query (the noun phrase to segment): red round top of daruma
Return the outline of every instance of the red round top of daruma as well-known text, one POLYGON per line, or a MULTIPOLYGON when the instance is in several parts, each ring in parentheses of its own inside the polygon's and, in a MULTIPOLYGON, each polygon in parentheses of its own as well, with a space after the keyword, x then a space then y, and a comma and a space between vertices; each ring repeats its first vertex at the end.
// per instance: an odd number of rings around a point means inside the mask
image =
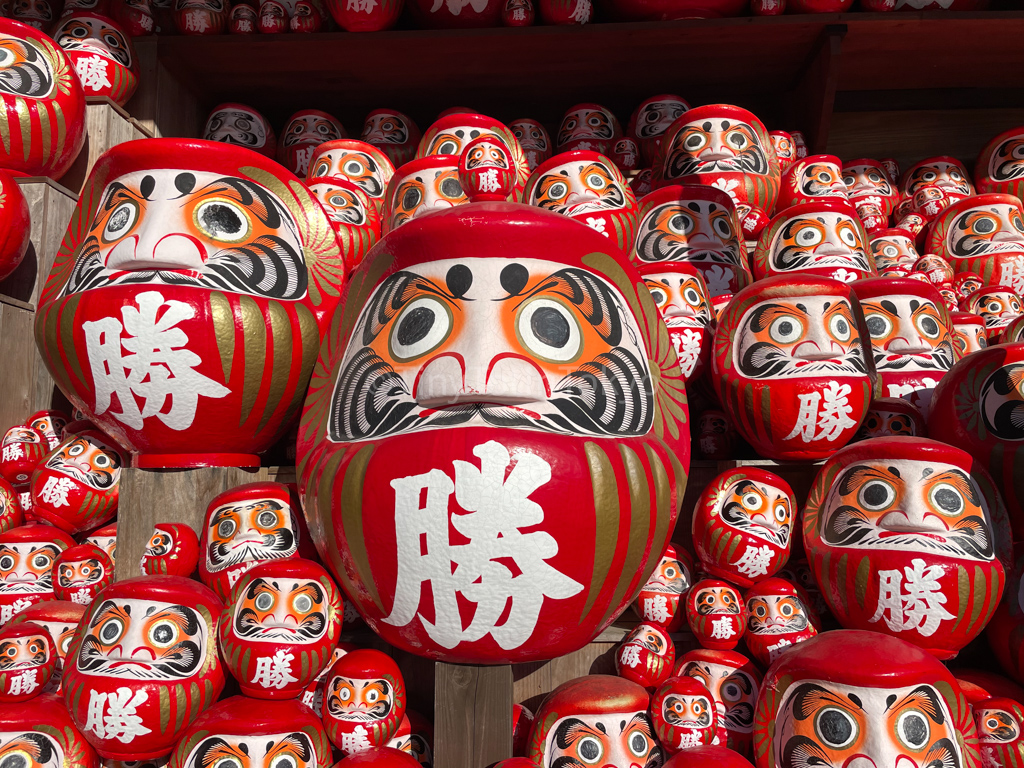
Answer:
POLYGON ((114 563, 104 550, 95 544, 85 543, 70 547, 62 552, 53 563, 54 596, 57 600, 86 605, 91 604, 98 593, 112 582, 114 577, 114 563))
POLYGON ((803 543, 816 579, 830 611, 845 628, 869 630, 905 639, 941 659, 950 658, 981 632, 997 606, 1005 582, 1004 563, 1010 563, 1010 531, 1005 508, 987 472, 964 450, 932 440, 902 436, 862 440, 837 453, 820 468, 803 511, 803 543))
POLYGON ((64 695, 75 723, 103 759, 127 761, 163 757, 171 751, 194 719, 217 699, 226 681, 216 642, 218 618, 223 607, 213 591, 196 581, 174 576, 146 576, 120 581, 101 591, 83 618, 64 662, 64 695))
POLYGON ((48 36, 30 26, 8 19, 0 19, 0 40, 11 55, 4 71, 8 73, 8 84, 0 95, 0 102, 3 106, 0 132, 9 138, 0 145, 0 167, 19 176, 46 176, 58 180, 76 159, 85 141, 85 98, 81 83, 67 54, 48 36))
POLYGON ((59 660, 54 643, 46 628, 36 623, 23 622, 18 624, 7 624, 0 631, 0 704, 12 704, 24 702, 37 696, 42 692, 56 670, 59 660))
POLYGON ((284 435, 296 415, 319 347, 320 333, 340 296, 346 268, 325 211, 299 179, 263 155, 228 144, 195 140, 153 139, 124 143, 105 153, 94 166, 46 284, 36 317, 38 347, 50 372, 75 406, 123 447, 138 455, 138 466, 183 467, 213 465, 257 466, 262 452, 284 435))
POLYGON ((782 460, 816 460, 829 456, 853 438, 870 405, 875 377, 867 332, 858 299, 849 285, 815 275, 793 274, 765 278, 737 293, 721 315, 715 336, 712 358, 712 380, 724 409, 739 433, 764 457, 782 460))
POLYGON ((25 485, 30 481, 32 474, 49 451, 47 439, 41 430, 25 425, 16 425, 7 430, 0 442, 0 475, 13 486, 20 487, 25 485))
POLYGON ((512 203, 472 203, 412 220, 385 236, 353 275, 344 313, 337 314, 311 387, 298 444, 300 486, 318 550, 367 623, 389 643, 419 655, 461 663, 505 663, 552 658, 584 646, 624 610, 653 572, 675 521, 690 455, 685 398, 678 361, 657 309, 635 268, 611 240, 563 216, 512 203))
POLYGON ((100 768, 100 762, 96 753, 76 727, 69 715, 63 697, 57 694, 47 693, 16 705, 0 707, 0 755, 12 758, 23 755, 27 765, 43 765, 55 768, 100 768))
POLYGON ((228 765, 241 764, 272 766, 328 766, 331 762, 331 748, 322 724, 310 710, 296 700, 276 701, 255 701, 244 696, 235 696, 218 702, 200 715, 184 733, 171 754, 167 768, 203 768, 223 762, 228 765))
POLYGON ((140 565, 142 575, 169 575, 190 577, 195 572, 199 556, 199 541, 195 532, 188 524, 174 523, 157 523, 152 534, 140 565))
POLYGON ((775 210, 779 212, 792 206, 825 198, 832 198, 848 201, 848 189, 843 177, 842 162, 839 158, 831 155, 820 154, 811 156, 795 161, 782 173, 780 188, 775 210))

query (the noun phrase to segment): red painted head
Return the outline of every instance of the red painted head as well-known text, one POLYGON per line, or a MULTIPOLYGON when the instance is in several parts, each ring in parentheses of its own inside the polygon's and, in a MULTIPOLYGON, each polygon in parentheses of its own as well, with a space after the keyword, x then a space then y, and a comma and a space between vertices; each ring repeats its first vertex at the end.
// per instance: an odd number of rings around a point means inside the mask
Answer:
POLYGON ((0 533, 0 624, 7 622, 15 614, 34 603, 55 599, 53 592, 53 565, 61 552, 75 544, 74 538, 51 526, 39 524, 28 524, 0 533))
POLYGON ((671 674, 675 660, 675 647, 666 629, 654 624, 641 623, 633 629, 616 651, 615 656, 615 667, 618 675, 650 689, 659 686, 671 674))
POLYGON ((131 37, 112 19, 95 13, 80 11, 62 18, 53 33, 53 39, 64 49, 78 76, 87 97, 108 97, 123 107, 131 98, 138 85, 139 65, 131 37))
POLYGON ((690 629, 701 646, 714 650, 730 651, 735 649, 740 639, 746 631, 746 612, 744 603, 738 590, 727 582, 711 579, 702 579, 694 584, 686 597, 685 612, 690 629))
POLYGON ((707 688, 715 700, 717 715, 717 738, 720 744, 724 744, 742 755, 749 754, 754 720, 754 712, 761 684, 761 674, 746 656, 733 651, 700 649, 688 652, 678 661, 675 671, 676 676, 695 678, 707 688))
MULTIPOLYGON (((330 114, 316 109, 305 109, 297 112, 290 117, 281 132, 277 150, 277 160, 295 175, 304 178, 307 174, 317 147, 324 142, 345 138, 347 134, 341 123, 330 114)), ((220 3, 224 0, 213 0, 220 3)))
MULTIPOLYGON (((214 108, 207 119, 202 136, 203 140, 220 142, 237 145, 257 152, 269 158, 274 158, 277 150, 277 140, 273 128, 263 115, 248 105, 236 103, 222 103, 214 108)), ((245 4, 235 8, 248 8, 245 4)))
POLYGON ((390 109, 377 109, 370 112, 365 119, 361 136, 362 141, 376 147, 388 157, 393 165, 397 167, 414 159, 417 146, 421 137, 420 131, 413 120, 403 113, 390 109))
POLYGON ((70 547, 59 555, 53 564, 53 583, 54 595, 57 600, 68 601, 88 606, 92 603, 98 593, 112 583, 114 576, 114 564, 107 554, 95 544, 84 543, 70 547))
POLYGON ((782 173, 779 194, 776 203, 776 213, 795 205, 816 201, 823 198, 831 198, 849 201, 848 190, 843 178, 842 161, 831 155, 812 155, 794 162, 782 173))
POLYGON ((9 623, 0 628, 0 704, 7 705, 24 702, 42 693, 58 665, 58 658, 53 641, 46 629, 38 624, 30 622, 9 623))
POLYGON ((391 657, 378 650, 362 649, 345 654, 333 664, 327 674, 323 715, 324 726, 333 744, 346 756, 372 746, 384 746, 397 730, 406 709, 406 690, 401 672, 391 657))
POLYGON ((714 698, 703 683, 692 677, 670 677, 656 690, 652 698, 650 712, 655 731, 667 755, 712 743, 716 735, 718 714, 714 698))
POLYGON ((685 550, 669 544, 651 576, 641 589, 633 605, 634 612, 645 622, 657 625, 669 632, 675 632, 685 624, 685 607, 683 603, 692 583, 693 566, 691 557, 685 550))
POLYGON ((0 443, 0 475, 15 487, 28 485, 33 473, 50 450, 45 436, 40 430, 24 425, 19 425, 9 428, 0 443))
POLYGON ((695 380, 703 374, 711 351, 715 318, 712 303, 701 271, 693 264, 685 262, 670 262, 658 264, 643 264, 638 267, 666 325, 680 364, 680 369, 686 381, 695 380))
POLYGON ((87 610, 86 606, 64 601, 50 600, 33 604, 21 610, 10 619, 8 626, 29 622, 44 628, 49 635, 52 642, 56 657, 55 669, 49 681, 44 687, 43 693, 60 692, 63 675, 64 660, 70 647, 80 621, 87 610))
POLYGON ((902 437, 924 437, 928 434, 925 419, 920 409, 905 399, 890 397, 874 399, 856 437, 857 440, 879 437, 897 436, 902 437))
POLYGON ((649 167, 653 162, 661 143, 662 138, 667 129, 682 115, 690 109, 689 103, 680 96, 672 94, 659 94, 644 100, 634 111, 629 121, 627 134, 637 141, 641 150, 644 164, 649 167))
POLYGON ((794 645, 806 641, 818 634, 818 620, 808 597, 801 588, 782 578, 774 577, 758 583, 746 591, 745 598, 747 618, 746 647, 755 660, 764 667, 768 667, 781 655, 790 651, 794 645))
POLYGON ((142 575, 157 575, 190 576, 195 572, 199 556, 199 540, 194 530, 188 524, 172 523, 157 523, 151 536, 141 563, 142 575))

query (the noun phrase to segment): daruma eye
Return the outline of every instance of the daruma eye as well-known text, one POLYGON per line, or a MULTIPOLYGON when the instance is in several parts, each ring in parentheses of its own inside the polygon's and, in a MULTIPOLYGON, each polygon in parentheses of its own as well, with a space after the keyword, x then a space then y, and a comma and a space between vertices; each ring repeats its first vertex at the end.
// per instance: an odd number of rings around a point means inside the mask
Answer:
POLYGON ((603 189, 607 184, 606 180, 599 174, 593 173, 588 176, 586 180, 588 185, 589 186, 594 189, 603 189))
POLYGON ((685 149, 692 151, 698 150, 704 147, 707 143, 707 137, 703 134, 697 132, 686 137, 683 143, 685 149))
POLYGON ((94 464, 99 468, 104 469, 111 466, 111 460, 109 456, 103 453, 101 453, 96 456, 94 460, 94 464))
POLYGON ((68 454, 71 456, 77 456, 82 454, 85 450, 83 445, 76 443, 71 446, 68 450, 68 454))
POLYGON ((727 134, 726 141, 733 148, 741 150, 747 147, 749 143, 747 136, 743 133, 739 131, 734 131, 727 134))
POLYGON ((893 328, 891 320, 886 316, 879 314, 870 314, 865 319, 867 328, 870 336, 874 339, 884 338, 890 334, 893 328))
POLYGON ((102 642, 106 644, 110 644, 115 642, 121 637, 125 630, 124 622, 117 618, 110 618, 100 625, 97 635, 102 642))
POLYGON ((420 203, 422 199, 422 193, 418 187, 410 187, 404 194, 401 201, 402 208, 407 211, 415 209, 420 203))
POLYGON ((459 181, 455 178, 448 178, 443 180, 440 186, 440 191, 443 196, 449 199, 458 199, 464 196, 464 192, 459 181))
POLYGON ((26 752, 19 751, 5 753, 0 761, 0 768, 28 768, 34 763, 26 752))
POLYGON ((981 234, 988 234, 994 232, 997 228, 996 222, 988 217, 980 217, 974 224, 974 230, 981 234))
POLYGON ((259 611, 269 611, 273 606, 275 601, 273 595, 264 591, 256 597, 254 604, 259 611))
POLYGON ((804 334, 804 327, 801 321, 792 316, 785 315, 774 320, 769 327, 769 335, 774 341, 784 344, 793 344, 802 338, 804 334))
POLYGON ((855 232, 851 228, 842 227, 839 231, 840 237, 844 243, 851 247, 854 247, 858 245, 858 240, 855 232))
POLYGON ((897 736, 902 743, 912 749, 919 750, 926 746, 929 740, 930 730, 928 722, 925 716, 919 712, 912 710, 900 715, 897 720, 896 729, 897 736))
POLYGON ((49 567, 52 561, 52 557, 45 554, 36 554, 32 560, 32 565, 38 569, 44 569, 49 567))
POLYGON ((217 525, 217 533, 220 538, 230 538, 235 532, 237 527, 235 522, 232 520, 224 520, 217 525))
POLYGON ((822 242, 823 238, 822 232, 816 227, 812 226, 805 226, 797 229, 794 239, 797 244, 805 247, 814 246, 822 242))
POLYGON ((858 496, 858 500, 862 507, 871 511, 875 511, 880 510, 889 506, 895 501, 896 496, 895 489, 889 484, 880 480, 874 480, 866 483, 860 490, 858 496))
POLYGON ((662 307, 667 302, 668 298, 667 294, 659 288, 654 287, 649 289, 652 297, 655 303, 658 307, 662 307))
POLYGON ((741 499, 743 506, 751 510, 757 510, 761 505, 761 499, 756 493, 747 493, 741 499))
POLYGON ((819 712, 815 717, 814 722, 815 733, 823 744, 832 749, 843 749, 850 746, 854 741, 858 733, 857 723, 849 713, 834 707, 827 707, 819 712))
POLYGON ((408 304, 395 320, 389 342, 390 353, 397 360, 404 362, 417 358, 430 352, 446 340, 451 333, 453 321, 446 305, 435 299, 428 297, 422 297, 408 304))
POLYGON ((360 175, 363 171, 363 165, 357 160, 351 160, 345 163, 343 170, 347 175, 360 175))
POLYGON ((886 257, 893 258, 897 258, 899 255, 899 251, 897 247, 893 245, 887 245, 883 247, 882 252, 886 257))
POLYGON ((237 205, 228 201, 216 200, 206 202, 198 206, 194 214, 194 219, 197 226, 204 234, 216 240, 231 242, 237 242, 243 239, 249 234, 250 226, 247 214, 237 205))
POLYGON ((873 172, 869 172, 867 176, 870 181, 876 184, 880 183, 882 180, 881 176, 877 172, 871 171, 873 172))
POLYGON ((321 161, 317 163, 312 176, 317 177, 321 177, 326 176, 330 169, 330 163, 326 161, 321 161))
POLYGON ((646 755, 648 751, 648 739, 642 733, 636 732, 629 739, 628 743, 630 751, 637 757, 642 757, 646 755))
POLYGON ((794 607, 791 603, 783 603, 780 607, 780 613, 784 616, 788 618, 793 616, 796 611, 794 607))
POLYGON ((586 736, 577 743, 576 750, 579 757, 587 764, 597 764, 603 753, 603 746, 597 738, 592 736, 586 736))
POLYGON ((293 605, 296 611, 300 613, 307 613, 313 608, 313 600, 307 595, 300 595, 294 599, 293 605))
POLYGON ((119 238, 131 230, 137 221, 139 209, 135 202, 123 202, 111 213, 104 228, 102 235, 104 241, 109 242, 119 238))
POLYGON ((179 635, 179 629, 173 622, 167 621, 159 621, 150 628, 149 634, 149 638, 152 643, 158 647, 164 648, 169 646, 177 640, 179 635))
POLYGON ((843 179, 844 184, 850 187, 854 185, 855 181, 855 177, 851 175, 845 175, 843 179))
POLYGON ((551 299, 537 298, 525 305, 519 312, 516 325, 518 335, 522 343, 531 351, 544 359, 559 362, 566 362, 575 358, 581 350, 582 344, 581 331, 574 315, 569 309, 560 303, 551 299))
POLYGON ((774 511, 774 515, 777 522, 782 523, 788 519, 789 515, 787 507, 784 505, 780 504, 775 506, 774 511))
POLYGON ((436 154, 457 154, 459 151, 459 146, 454 140, 447 140, 438 146, 436 154))
POLYGON ((684 290, 683 297, 691 306, 697 306, 701 301, 701 297, 697 290, 691 287, 684 290))
POLYGON ((5 555, 0 558, 0 570, 4 571, 8 571, 13 569, 15 564, 15 560, 13 556, 9 555, 5 555))
POLYGON ((693 229, 694 223, 692 218, 682 213, 677 213, 670 218, 668 222, 668 229, 677 234, 686 235, 693 229))
POLYGON ((938 337, 940 332, 940 326, 936 319, 928 315, 924 315, 919 317, 916 324, 921 333, 929 339, 934 339, 938 337))
POLYGON ((840 315, 835 315, 828 321, 828 328, 833 337, 840 341, 844 342, 849 340, 851 336, 851 328, 846 318, 840 315))
POLYGON ((548 198, 555 200, 561 200, 568 194, 568 185, 563 182, 556 182, 548 187, 547 192, 548 198))
POLYGON ((240 761, 234 757, 221 757, 214 761, 211 768, 242 768, 240 761))
POLYGON ((723 217, 714 218, 713 224, 715 231, 722 239, 730 239, 733 235, 733 230, 729 221, 723 217))
POLYGON ((933 487, 929 493, 929 497, 935 509, 942 514, 952 516, 961 514, 965 507, 965 501, 961 492, 949 483, 940 483, 933 487))
POLYGON ((295 758, 290 755, 279 755, 272 760, 270 764, 270 768, 296 768, 297 764, 295 758))
POLYGON ((267 528, 274 526, 278 523, 278 516, 276 512, 267 510, 260 513, 257 518, 257 523, 260 527, 267 528))

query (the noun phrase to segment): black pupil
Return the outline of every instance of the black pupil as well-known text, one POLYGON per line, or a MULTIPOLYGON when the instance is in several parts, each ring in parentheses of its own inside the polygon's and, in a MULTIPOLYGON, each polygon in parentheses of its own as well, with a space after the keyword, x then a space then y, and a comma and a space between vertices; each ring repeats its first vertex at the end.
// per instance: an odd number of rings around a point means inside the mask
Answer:
POLYGON ((35 565, 38 567, 43 567, 48 563, 49 559, 45 556, 40 556, 35 559, 35 565))
POLYGON ((444 179, 441 185, 441 191, 444 196, 450 198, 455 198, 461 196, 463 193, 460 183, 454 178, 444 179))
POLYGON ((780 333, 784 336, 788 336, 793 333, 794 327, 791 321, 783 321, 778 327, 780 333))
POLYGON ((600 753, 599 746, 595 741, 587 740, 582 743, 579 750, 581 757, 587 760, 593 760, 597 759, 600 753))
POLYGON ((848 326, 845 320, 839 319, 835 326, 837 333, 842 334, 846 334, 848 330, 848 326))
POLYGON ((109 623, 102 629, 101 635, 104 640, 113 640, 119 635, 119 626, 113 623, 109 623))
POLYGON ((415 189, 410 189, 404 194, 402 202, 403 208, 407 210, 413 208, 419 204, 421 198, 419 190, 415 189))
POLYGON ((923 744, 927 737, 927 727, 923 718, 917 715, 913 715, 905 718, 903 722, 903 729, 906 740, 912 745, 916 746, 923 744))
POLYGON ((264 527, 267 527, 274 524, 276 520, 276 516, 272 513, 267 512, 260 515, 258 519, 259 524, 264 527))
POLYGON ((228 522, 220 523, 219 532, 221 536, 226 536, 230 535, 233 531, 234 527, 232 523, 228 522))
POLYGON ((938 328, 937 324, 933 319, 929 318, 922 319, 922 326, 927 333, 933 334, 938 332, 938 328))
POLYGON ((439 154, 452 154, 456 152, 456 145, 452 142, 449 141, 442 144, 439 150, 439 154))
POLYGON ((556 309, 549 307, 541 307, 534 312, 530 320, 531 330, 538 339, 548 346, 559 349, 564 347, 569 342, 570 334, 570 326, 565 317, 556 309))
POLYGON ((877 317, 873 317, 866 320, 867 327, 871 335, 876 337, 884 334, 886 326, 885 321, 877 317))
POLYGON ((17 755, 10 755, 4 758, 0 763, 0 768, 27 768, 28 763, 24 756, 15 754, 17 755))
POLYGON ((173 638, 173 633, 170 627, 166 625, 160 625, 155 628, 153 635, 156 642, 161 643, 169 642, 173 638))
POLYGON ((207 231, 215 235, 219 234, 236 235, 242 228, 242 221, 237 212, 225 205, 207 205, 200 214, 201 222, 207 231))
POLYGON ((4 557, 0 562, 0 568, 7 570, 13 568, 14 563, 12 558, 8 557, 4 557))
POLYGON ((977 224, 977 228, 979 232, 986 233, 991 232, 994 228, 993 224, 990 220, 984 219, 977 224))
POLYGON ((408 346, 416 343, 425 338, 433 326, 436 318, 433 310, 427 307, 420 306, 413 309, 403 318, 399 325, 396 338, 400 346, 408 346))
POLYGON ((111 217, 107 227, 109 231, 118 231, 124 228, 129 221, 130 215, 128 207, 122 207, 116 211, 111 217))
POLYGON ((821 736, 824 741, 829 744, 844 744, 849 740, 852 735, 852 726, 848 718, 837 712, 832 711, 823 713, 819 719, 819 727, 821 736))
POLYGON ((958 493, 951 489, 947 488, 941 488, 934 495, 935 502, 943 511, 950 512, 956 512, 960 510, 961 506, 961 499, 958 493))
POLYGON ((639 752, 644 749, 647 745, 646 740, 641 734, 635 734, 631 740, 632 744, 632 748, 635 752, 639 752))
POLYGON ((873 483, 865 487, 863 497, 866 504, 872 507, 882 506, 888 499, 889 494, 887 487, 880 483, 873 483))

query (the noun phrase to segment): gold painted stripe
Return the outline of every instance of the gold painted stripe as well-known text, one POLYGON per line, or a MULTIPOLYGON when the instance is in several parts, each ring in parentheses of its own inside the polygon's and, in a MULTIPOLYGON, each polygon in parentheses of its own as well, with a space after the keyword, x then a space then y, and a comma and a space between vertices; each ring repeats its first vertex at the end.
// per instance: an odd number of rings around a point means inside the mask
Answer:
MULTIPOLYGON (((368 464, 374 452, 374 445, 368 445, 359 450, 346 467, 342 487, 340 501, 343 533, 355 568, 363 585, 369 592, 377 608, 383 613, 384 609, 368 561, 368 553, 363 530, 363 486, 368 464)), ((326 486, 333 486, 336 482, 337 461, 345 454, 339 450, 325 465, 324 474, 321 478, 321 490, 326 486)), ((333 522, 327 536, 334 537, 333 522)), ((331 507, 321 506, 321 513, 331 507)), ((329 502, 329 498, 320 500, 329 502)))
MULTIPOLYGON (((613 613, 622 602, 630 586, 630 582, 634 581, 644 558, 653 555, 649 552, 650 514, 650 492, 648 480, 643 465, 635 451, 626 446, 618 445, 619 451, 623 463, 630 496, 630 524, 626 558, 619 573, 619 580, 600 625, 604 626, 612 617, 613 613)), ((637 581, 627 602, 632 602, 644 583, 637 581)))
POLYGON ((248 420, 259 393, 260 385, 263 376, 266 357, 266 321, 256 302, 250 296, 243 295, 239 296, 239 306, 242 317, 244 358, 244 378, 242 384, 242 401, 240 427, 248 420))
MULTIPOLYGON (((74 331, 77 326, 76 320, 77 306, 84 294, 78 293, 65 301, 59 310, 60 346, 71 366, 73 372, 77 378, 84 386, 86 382, 74 343, 74 331)), ((55 361, 55 365, 59 365, 59 361, 55 361)))
MULTIPOLYGON (((283 425, 291 422, 299 408, 303 405, 312 371, 317 361, 320 346, 319 331, 315 318, 309 310, 302 304, 296 304, 296 316, 299 324, 300 340, 302 351, 301 366, 291 402, 282 420, 283 425)), ((332 390, 328 389, 328 396, 332 390)))
POLYGON ((214 290, 210 295, 211 312, 216 341, 221 360, 225 386, 229 384, 232 366, 235 343, 235 326, 234 315, 229 301, 223 293, 214 290))
POLYGON ((607 455, 596 443, 588 441, 584 446, 589 469, 593 494, 595 521, 595 539, 593 573, 583 611, 584 615, 588 614, 594 604, 603 584, 604 576, 608 573, 614 555, 620 521, 618 486, 613 468, 607 455))
MULTIPOLYGON (((40 101, 36 102, 38 116, 40 121, 42 148, 42 155, 44 159, 50 159, 51 142, 50 112, 46 102, 40 101)), ((53 105, 56 106, 56 101, 53 105)))
POLYGON ((291 364, 291 325, 288 314, 281 304, 275 301, 268 304, 270 320, 269 327, 273 342, 271 375, 270 384, 261 419, 257 427, 257 432, 261 432, 277 411, 288 383, 291 364))
POLYGON ((6 154, 10 155, 11 144, 10 125, 10 117, 9 110, 5 104, 0 117, 0 137, 6 154))
POLYGON ((185 723, 185 716, 187 709, 187 703, 185 699, 186 695, 186 690, 184 685, 173 686, 175 699, 174 703, 175 717, 175 733, 180 732, 185 723))
POLYGON ((54 115, 56 119, 57 129, 57 141, 56 154, 59 156, 63 154, 65 150, 65 146, 67 138, 67 131, 65 118, 63 110, 59 103, 53 103, 54 111, 54 115))
POLYGON ((835 578, 836 589, 836 593, 844 600, 847 593, 847 588, 846 584, 848 575, 847 573, 849 554, 843 554, 839 559, 836 565, 837 567, 835 578))
POLYGON ((160 705, 160 733, 166 733, 169 724, 170 712, 170 690, 164 686, 159 686, 158 689, 160 705))
POLYGON ((969 601, 973 602, 970 621, 965 629, 969 634, 976 625, 982 612, 983 602, 988 602, 980 599, 981 595, 988 591, 988 586, 984 569, 978 565, 974 565, 974 579, 973 590, 966 568, 958 565, 958 584, 960 595, 960 603, 958 607, 958 613, 965 614, 965 609, 969 601))
POLYGON ((24 160, 28 161, 30 157, 32 148, 31 110, 23 98, 17 97, 15 100, 15 108, 18 115, 18 119, 22 142, 22 149, 24 160))
POLYGON ((865 606, 868 583, 871 573, 871 567, 869 558, 864 557, 858 565, 855 577, 854 590, 855 599, 862 611, 865 606))

